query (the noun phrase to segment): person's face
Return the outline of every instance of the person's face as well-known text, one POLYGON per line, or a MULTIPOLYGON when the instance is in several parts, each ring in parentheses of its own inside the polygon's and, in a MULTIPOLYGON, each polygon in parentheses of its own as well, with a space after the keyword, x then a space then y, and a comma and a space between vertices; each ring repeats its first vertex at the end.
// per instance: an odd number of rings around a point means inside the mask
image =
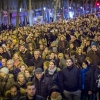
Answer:
POLYGON ((36 91, 36 89, 34 85, 32 86, 27 86, 27 87, 26 91, 28 96, 31 97, 33 97, 35 95, 36 91))
POLYGON ((3 53, 3 49, 1 47, 0 49, 0 53, 3 53))
POLYGON ((25 84, 25 77, 23 75, 19 75, 18 77, 18 81, 23 84, 24 82, 25 84))
POLYGON ((14 97, 16 96, 18 92, 16 87, 14 87, 10 89, 11 96, 14 97))
POLYGON ((54 69, 55 66, 53 62, 50 62, 49 64, 49 68, 52 69, 54 69))
POLYGON ((57 92, 53 92, 51 95, 52 100, 53 99, 56 99, 60 94, 57 92))
POLYGON ((29 71, 25 70, 25 75, 26 77, 30 76, 30 75, 29 71))
POLYGON ((23 46, 21 46, 20 49, 21 52, 24 52, 25 51, 25 47, 23 46))
POLYGON ((73 63, 71 59, 69 59, 67 60, 66 61, 67 68, 68 67, 72 66, 73 63))
POLYGON ((43 74, 43 73, 39 74, 36 74, 36 78, 39 80, 42 78, 43 74))
POLYGON ((14 58, 13 56, 14 60, 17 60, 19 58, 18 55, 19 54, 14 54, 14 58))
POLYGON ((6 61, 7 60, 3 59, 2 59, 1 63, 2 61, 2 66, 6 66, 6 61))
POLYGON ((7 62, 7 68, 9 69, 13 68, 13 64, 11 62, 7 62))
POLYGON ((87 68, 87 65, 83 62, 82 64, 82 68, 85 69, 87 68))
POLYGON ((70 48, 73 48, 75 46, 72 44, 70 44, 70 48))
POLYGON ((97 48, 94 44, 91 48, 94 52, 97 48))
POLYGON ((20 68, 21 72, 24 72, 26 68, 23 64, 20 68))
POLYGON ((0 72, 0 76, 3 78, 7 75, 2 72, 0 72))
POLYGON ((61 37, 61 41, 65 40, 63 39, 65 38, 61 37))
POLYGON ((39 57, 39 52, 37 51, 35 51, 34 54, 35 59, 38 59, 39 57))
POLYGON ((81 54, 82 53, 82 49, 78 49, 78 53, 81 54))
POLYGON ((53 59, 54 59, 55 55, 54 53, 51 53, 50 58, 53 59))

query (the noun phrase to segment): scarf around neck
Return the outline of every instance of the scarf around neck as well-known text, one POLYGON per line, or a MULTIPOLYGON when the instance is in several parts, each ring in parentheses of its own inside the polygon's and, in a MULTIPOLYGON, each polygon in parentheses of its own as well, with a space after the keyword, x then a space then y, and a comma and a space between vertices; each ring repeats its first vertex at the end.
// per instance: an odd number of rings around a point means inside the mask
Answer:
POLYGON ((48 68, 50 69, 48 69, 48 73, 51 75, 53 75, 57 68, 56 67, 53 69, 48 68))

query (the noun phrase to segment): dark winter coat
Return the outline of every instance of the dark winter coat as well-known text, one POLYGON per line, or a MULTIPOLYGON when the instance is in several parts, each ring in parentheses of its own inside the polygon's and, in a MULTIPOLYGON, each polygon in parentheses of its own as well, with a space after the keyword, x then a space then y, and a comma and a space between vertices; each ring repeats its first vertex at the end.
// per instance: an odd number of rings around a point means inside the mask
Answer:
POLYGON ((91 59, 94 66, 97 66, 98 62, 100 62, 100 50, 95 51, 91 50, 87 53, 87 57, 91 57, 89 58, 91 59))
MULTIPOLYGON (((34 100, 46 100, 44 98, 38 95, 35 95, 33 99, 34 100)), ((31 100, 27 97, 29 96, 24 96, 19 99, 20 100, 31 100)))
POLYGON ((43 68, 44 59, 43 61, 43 59, 39 57, 37 60, 34 58, 31 59, 28 64, 30 66, 35 66, 35 69, 40 68, 44 69, 43 68))
MULTIPOLYGON (((84 73, 84 77, 82 77, 82 81, 84 85, 84 89, 82 89, 83 90, 85 95, 88 95, 88 91, 92 91, 93 90, 93 70, 87 67, 87 69, 84 70, 84 69, 81 70, 82 76, 83 76, 84 73), (83 79, 84 78, 84 79, 83 79)), ((83 87, 82 88, 83 88, 83 87)))
POLYGON ((14 80, 17 81, 17 76, 20 71, 20 69, 15 67, 13 67, 13 70, 9 71, 9 73, 14 75, 14 80))
POLYGON ((24 53, 20 52, 20 54, 25 64, 28 65, 28 64, 30 60, 31 58, 32 60, 32 57, 29 51, 27 51, 24 53))
POLYGON ((50 86, 51 88, 50 79, 49 78, 43 75, 41 79, 42 80, 38 80, 35 76, 32 82, 35 83, 36 90, 36 94, 41 96, 45 98, 47 98, 48 94, 49 96, 50 86))
POLYGON ((80 89, 81 89, 81 70, 73 65, 71 68, 66 67, 63 69, 62 70, 60 73, 59 78, 58 77, 60 86, 62 93, 64 90, 72 92, 70 91, 74 92, 72 91, 76 91, 80 89))

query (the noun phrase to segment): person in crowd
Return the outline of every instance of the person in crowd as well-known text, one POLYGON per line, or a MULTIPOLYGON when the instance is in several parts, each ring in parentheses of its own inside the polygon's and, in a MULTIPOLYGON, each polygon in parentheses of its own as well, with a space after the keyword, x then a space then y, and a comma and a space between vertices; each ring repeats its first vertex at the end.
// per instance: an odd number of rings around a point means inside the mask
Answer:
POLYGON ((87 100, 88 97, 88 100, 92 100, 92 96, 93 86, 93 70, 90 69, 87 61, 85 59, 82 63, 82 68, 81 72, 82 76, 82 92, 81 97, 82 99, 80 100, 87 100))
POLYGON ((57 77, 57 74, 60 70, 60 68, 57 68, 56 64, 54 60, 51 60, 49 63, 49 67, 45 72, 46 78, 47 76, 50 80, 50 84, 52 84, 52 86, 50 87, 52 87, 54 83, 53 84, 53 80, 57 77))
POLYGON ((19 100, 19 98, 20 98, 26 94, 26 91, 18 86, 16 83, 13 83, 10 87, 8 91, 6 91, 5 96, 6 99, 9 100, 19 100))
POLYGON ((23 61, 19 53, 17 52, 15 53, 14 54, 12 58, 14 62, 14 66, 17 67, 18 67, 19 63, 23 62, 23 61))
POLYGON ((65 61, 63 53, 59 53, 58 56, 59 61, 59 65, 60 69, 64 69, 62 68, 66 67, 66 59, 65 61))
POLYGON ((30 53, 25 47, 24 45, 20 45, 19 49, 20 51, 20 53, 19 53, 22 58, 23 61, 27 66, 29 62, 32 58, 32 57, 30 53))
POLYGON ((73 65, 73 61, 72 58, 68 58, 67 60, 66 58, 66 64, 67 68, 66 66, 65 68, 61 70, 59 77, 59 82, 61 91, 64 95, 65 96, 65 100, 81 100, 81 70, 73 65))
POLYGON ((31 82, 32 81, 34 77, 32 73, 31 75, 30 69, 28 67, 27 70, 26 68, 24 72, 25 76, 26 82, 31 82))
POLYGON ((41 68, 37 68, 35 71, 35 75, 33 81, 32 81, 35 85, 37 92, 36 90, 36 94, 37 94, 45 98, 46 99, 49 94, 50 89, 52 85, 50 83, 50 79, 43 74, 43 70, 41 68))
POLYGON ((87 53, 87 57, 89 57, 92 61, 93 65, 96 67, 98 62, 100 62, 100 50, 96 48, 98 47, 97 46, 96 42, 92 42, 91 45, 91 50, 87 53))
POLYGON ((4 50, 2 46, 0 46, 0 56, 2 56, 2 57, 7 59, 8 61, 10 58, 10 57, 8 53, 6 52, 4 52, 4 50))
POLYGON ((100 62, 98 62, 96 70, 94 72, 94 86, 93 91, 94 89, 94 94, 96 94, 94 98, 96 98, 93 100, 100 100, 100 62))
POLYGON ((14 75, 14 80, 16 81, 17 80, 17 76, 20 71, 20 69, 15 67, 14 65, 14 61, 11 59, 10 58, 7 62, 7 68, 9 69, 9 73, 14 75))
POLYGON ((2 63, 2 67, 7 67, 7 59, 6 58, 2 58, 1 63, 2 63))
POLYGON ((25 89, 26 87, 26 81, 24 73, 20 72, 19 71, 17 78, 17 83, 21 89, 22 88, 25 89))
POLYGON ((9 74, 9 69, 5 67, 4 67, 0 69, 0 96, 3 97, 5 96, 5 92, 8 90, 9 90, 10 85, 14 83, 14 81, 15 83, 14 78, 12 74, 9 74))
POLYGON ((29 62, 29 67, 30 65, 35 67, 35 69, 40 68, 44 69, 43 68, 43 64, 44 60, 41 58, 40 51, 39 50, 35 50, 34 52, 34 56, 29 62))
POLYGON ((53 86, 50 91, 50 93, 47 99, 48 100, 64 100, 62 97, 60 89, 56 86, 53 86))
POLYGON ((20 63, 18 66, 21 72, 24 73, 25 71, 28 67, 25 63, 20 63))
POLYGON ((32 82, 28 82, 26 85, 26 92, 27 94, 19 99, 20 100, 46 100, 44 98, 38 95, 36 95, 36 88, 34 83, 32 82))

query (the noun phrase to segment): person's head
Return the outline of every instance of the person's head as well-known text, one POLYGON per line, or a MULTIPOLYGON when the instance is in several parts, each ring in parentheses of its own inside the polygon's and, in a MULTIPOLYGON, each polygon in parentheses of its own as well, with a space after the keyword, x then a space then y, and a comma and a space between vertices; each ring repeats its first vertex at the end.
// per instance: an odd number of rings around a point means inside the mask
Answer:
POLYGON ((13 83, 10 87, 10 93, 12 97, 16 97, 18 94, 20 90, 20 87, 15 83, 13 83))
POLYGON ((91 44, 91 48, 94 52, 97 48, 97 44, 94 42, 92 42, 91 44))
POLYGON ((43 64, 44 72, 47 68, 48 70, 49 65, 49 61, 45 61, 43 64))
POLYGON ((70 48, 73 49, 74 48, 74 44, 72 43, 70 43, 70 48))
POLYGON ((85 59, 82 63, 82 68, 85 69, 88 67, 88 63, 85 59))
POLYGON ((82 54, 83 51, 81 47, 79 47, 78 49, 77 47, 77 52, 78 54, 82 54))
POLYGON ((49 69, 51 69, 51 70, 55 68, 56 66, 56 64, 54 60, 51 60, 49 63, 49 69))
POLYGON ((89 63, 87 64, 91 64, 92 63, 92 59, 91 61, 90 57, 86 57, 86 59, 85 60, 89 63))
POLYGON ((17 78, 17 82, 21 83, 19 84, 24 84, 25 82, 25 75, 21 72, 19 72, 17 78))
POLYGON ((4 78, 9 74, 9 69, 5 67, 4 67, 0 69, 0 75, 3 79, 4 78))
POLYGON ((58 56, 59 59, 62 59, 64 57, 63 53, 59 53, 58 56))
POLYGON ((19 66, 21 72, 24 73, 25 70, 28 66, 24 63, 20 63, 19 66))
POLYGON ((57 98, 62 99, 61 95, 60 94, 60 90, 57 86, 53 86, 50 91, 50 96, 51 100, 53 99, 54 100, 55 99, 56 100, 57 98))
POLYGON ((0 46, 0 53, 2 54, 4 50, 2 49, 4 48, 0 46))
POLYGON ((22 52, 25 52, 25 46, 24 45, 20 45, 19 49, 21 53, 22 52))
POLYGON ((20 54, 17 52, 13 55, 13 60, 20 60, 21 58, 20 54))
POLYGON ((56 53, 52 52, 50 54, 50 59, 54 59, 55 58, 55 54, 56 53))
POLYGON ((40 80, 42 78, 43 74, 43 70, 41 68, 37 68, 35 71, 35 75, 38 80, 40 80))
POLYGON ((67 38, 63 35, 62 34, 60 40, 63 41, 67 38))
POLYGON ((33 98, 33 97, 36 93, 36 88, 33 82, 28 82, 26 85, 26 92, 29 98, 33 98))
POLYGON ((37 59, 40 57, 40 51, 39 50, 35 50, 34 53, 34 58, 37 59))
POLYGON ((14 61, 11 59, 7 61, 7 67, 10 71, 13 67, 14 61))
POLYGON ((67 57, 66 62, 67 67, 72 67, 73 63, 73 59, 72 58, 68 58, 67 57))
POLYGON ((6 67, 7 61, 7 59, 6 58, 2 58, 1 63, 2 63, 2 67, 6 67))
POLYGON ((31 75, 30 70, 28 67, 27 69, 25 69, 24 73, 26 78, 30 76, 31 75))

